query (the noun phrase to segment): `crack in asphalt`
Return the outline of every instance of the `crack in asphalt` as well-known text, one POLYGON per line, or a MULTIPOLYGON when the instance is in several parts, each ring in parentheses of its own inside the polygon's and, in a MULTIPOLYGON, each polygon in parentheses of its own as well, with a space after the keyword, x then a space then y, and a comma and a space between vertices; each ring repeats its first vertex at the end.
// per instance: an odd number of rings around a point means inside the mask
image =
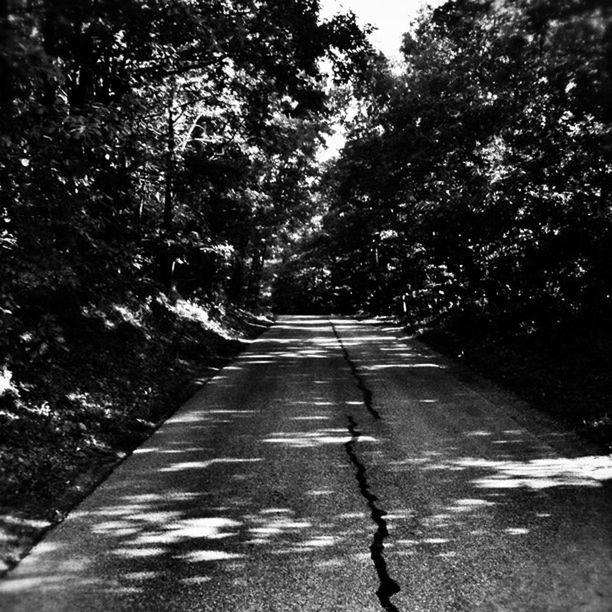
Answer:
POLYGON ((356 366, 352 360, 338 332, 336 327, 332 321, 330 322, 333 332, 342 350, 345 360, 349 366, 352 374, 356 381, 358 387, 362 393, 365 406, 374 419, 379 420, 381 419, 381 414, 373 407, 373 395, 371 390, 367 387, 356 366))
MULTIPOLYGON (((387 512, 378 507, 377 503, 380 499, 371 491, 367 476, 367 471, 365 466, 360 460, 355 450, 356 445, 361 435, 354 418, 349 414, 348 419, 348 428, 351 438, 344 446, 349 459, 355 470, 355 475, 361 495, 367 502, 371 518, 377 527, 370 545, 371 558, 375 567, 379 582, 379 587, 376 592, 382 608, 388 612, 399 612, 398 608, 391 602, 391 597, 401 590, 397 582, 390 577, 384 555, 384 541, 389 535, 386 519, 387 512)), ((366 385, 343 342, 334 323, 330 320, 331 327, 359 389, 361 390, 365 407, 375 420, 381 420, 381 416, 373 405, 373 393, 366 385)))
POLYGON ((371 555, 379 580, 379 587, 376 593, 383 609, 389 612, 399 612, 398 608, 389 599, 401 590, 397 582, 390 577, 384 555, 384 541, 389 535, 385 517, 387 512, 379 508, 376 503, 378 499, 371 490, 367 478, 367 472, 365 467, 361 462, 355 451, 355 446, 361 434, 357 428, 357 424, 353 417, 348 417, 349 424, 348 428, 351 438, 345 445, 346 452, 355 469, 355 474, 361 494, 366 499, 371 518, 377 527, 370 546, 371 555))

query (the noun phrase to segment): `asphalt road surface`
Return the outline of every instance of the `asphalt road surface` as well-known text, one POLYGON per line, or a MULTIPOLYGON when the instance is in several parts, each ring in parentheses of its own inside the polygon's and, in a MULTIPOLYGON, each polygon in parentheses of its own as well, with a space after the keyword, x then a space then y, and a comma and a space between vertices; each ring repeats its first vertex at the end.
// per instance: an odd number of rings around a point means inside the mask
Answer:
POLYGON ((463 371, 413 340, 397 338, 397 330, 354 320, 317 317, 284 317, 214 378, 56 529, 0 585, 1 611, 197 611, 232 612, 339 611, 612 610, 612 459, 591 454, 537 417, 502 399, 496 401, 464 377, 463 371))

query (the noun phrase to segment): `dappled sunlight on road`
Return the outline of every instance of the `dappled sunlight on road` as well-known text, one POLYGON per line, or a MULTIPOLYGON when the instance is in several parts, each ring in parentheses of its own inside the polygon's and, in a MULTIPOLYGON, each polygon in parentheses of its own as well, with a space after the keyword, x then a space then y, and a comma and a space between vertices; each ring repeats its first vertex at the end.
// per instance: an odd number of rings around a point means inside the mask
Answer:
MULTIPOLYGON (((238 585, 250 582, 249 566, 282 575, 270 558, 278 558, 285 569, 287 585, 294 580, 290 567, 318 575, 320 582, 329 581, 341 566, 351 563, 355 575, 372 572, 367 548, 372 529, 358 493, 343 445, 352 440, 345 423, 347 410, 360 409, 359 393, 345 374, 343 359, 328 321, 307 321, 277 328, 274 336, 255 341, 251 348, 211 380, 201 397, 196 396, 158 431, 150 441, 135 451, 132 457, 60 528, 88 551, 87 563, 57 564, 63 545, 51 550, 39 549, 30 571, 24 564, 21 577, 0 587, 3 592, 23 593, 33 585, 46 594, 68 582, 76 589, 119 597, 122 609, 141 594, 162 585, 169 598, 175 584, 183 593, 217 584, 220 575, 238 585), (311 473, 303 483, 317 482, 321 473, 331 474, 333 486, 302 486, 302 480, 311 473), (294 459, 280 459, 279 453, 300 453, 294 459), (330 359, 341 367, 329 368, 330 359), (290 326, 290 336, 280 331, 290 326), (348 512, 357 504, 359 512, 348 512)), ((376 444, 375 436, 363 436, 360 443, 376 444)))
POLYGON ((243 458, 216 458, 205 461, 179 462, 166 467, 160 468, 160 472, 175 472, 196 469, 200 470, 205 469, 214 464, 245 463, 250 463, 262 461, 264 459, 258 458, 247 459, 243 458))
MULTIPOLYGON (((390 537, 386 547, 388 560, 400 557, 409 574, 422 577, 410 581, 413 596, 421 592, 421 581, 428 585, 422 596, 425 602, 435 587, 443 602, 447 585, 459 571, 461 576, 483 573, 512 585, 513 577, 528 568, 534 583, 541 577, 531 605, 554 587, 572 609, 583 609, 567 578, 576 574, 592 576, 612 575, 612 457, 581 453, 574 447, 570 458, 561 456, 559 450, 571 445, 571 436, 561 431, 539 429, 534 433, 514 419, 514 409, 497 405, 479 391, 459 381, 446 360, 413 340, 403 345, 392 328, 379 336, 358 324, 336 320, 336 328, 364 385, 372 392, 374 409, 380 414, 385 434, 398 443, 385 444, 383 456, 365 446, 361 455, 376 479, 376 489, 383 492, 390 537), (509 560, 500 566, 499 557, 509 560)), ((448 603, 431 604, 439 610, 452 605, 448 603)), ((600 593, 612 593, 600 584, 600 593)))
POLYGON ((397 368, 402 369, 425 368, 433 368, 444 369, 444 366, 438 364, 430 363, 419 363, 415 364, 397 363, 393 363, 391 364, 386 364, 367 366, 363 366, 362 370, 366 372, 371 371, 377 371, 387 369, 395 369, 397 368))
POLYGON ((510 461, 502 462, 473 458, 461 459, 454 464, 460 467, 473 468, 490 472, 490 476, 476 479, 472 481, 477 487, 486 489, 527 487, 536 489, 560 486, 601 487, 603 481, 612 480, 612 460, 605 456, 585 456, 587 457, 538 459, 523 462, 519 461, 514 462, 510 461))
MULTIPOLYGON (((290 432, 273 432, 270 437, 263 439, 263 442, 297 448, 304 448, 330 444, 345 444, 352 439, 345 429, 324 429, 312 431, 290 432)), ((374 443, 378 440, 370 436, 360 436, 360 442, 370 442, 374 443)))
MULTIPOLYGON (((364 606, 344 604, 334 609, 380 610, 376 595, 383 556, 390 574, 403 588, 397 599, 419 592, 426 575, 443 598, 449 576, 483 574, 482 585, 493 585, 502 574, 498 557, 544 566, 548 555, 558 555, 575 519, 599 513, 609 498, 600 498, 612 480, 612 459, 601 456, 560 457, 546 442, 520 426, 480 394, 455 380, 446 363, 425 349, 401 344, 388 333, 356 322, 333 318, 342 345, 327 320, 320 317, 286 318, 251 345, 250 349, 214 378, 129 459, 57 531, 59 539, 41 544, 15 577, 0 584, 0 593, 24 596, 34 590, 48 596, 69 587, 106 598, 106 609, 130 610, 143 594, 155 593, 151 610, 179 609, 175 600, 224 601, 225 609, 251 610, 248 598, 275 585, 268 597, 301 588, 305 599, 323 585, 343 595, 359 591, 367 593, 364 606), (384 547, 371 549, 375 531, 384 547), (536 549, 541 562, 528 557, 536 549), (369 391, 374 410, 366 408, 369 391)), ((591 550, 596 537, 585 523, 580 542, 573 544, 572 555, 591 550)), ((562 560, 570 567, 573 558, 568 553, 562 560)))

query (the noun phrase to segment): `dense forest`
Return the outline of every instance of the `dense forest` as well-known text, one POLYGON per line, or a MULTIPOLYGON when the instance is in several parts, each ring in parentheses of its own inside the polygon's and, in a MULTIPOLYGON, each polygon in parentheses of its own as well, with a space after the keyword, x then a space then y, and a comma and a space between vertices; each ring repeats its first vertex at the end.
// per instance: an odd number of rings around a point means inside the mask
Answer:
MULTIPOLYGON (((2 47, 0 188, 2 192, 2 347, 9 360, 25 329, 35 343, 52 329, 49 316, 73 314, 109 295, 120 301, 129 292, 143 299, 160 291, 242 304, 256 304, 263 266, 284 236, 307 217, 313 158, 329 109, 325 99, 326 78, 319 61, 327 58, 337 79, 347 78, 364 60, 365 38, 350 15, 322 23, 317 20, 317 1, 145 1, 91 0, 87 2, 4 0, 0 8, 0 43, 2 47)), ((51 342, 62 341, 51 333, 51 342)))
POLYGON ((357 86, 347 121, 347 141, 339 157, 328 165, 320 179, 320 212, 290 246, 277 276, 275 299, 280 309, 299 310, 307 303, 312 311, 394 315, 428 340, 578 427, 598 432, 610 441, 611 423, 609 412, 612 324, 612 6, 606 0, 454 0, 426 13, 405 35, 402 50, 404 62, 399 72, 373 57, 369 78, 357 86))
POLYGON ((247 314, 263 305, 272 280, 267 265, 308 218, 317 172, 315 155, 339 106, 329 88, 363 78, 372 52, 352 13, 321 20, 316 0, 0 0, 0 428, 4 432, 0 450, 0 527, 10 532, 0 546, 0 571, 22 553, 3 547, 36 533, 41 520, 57 521, 80 493, 67 491, 89 469, 94 481, 143 439, 194 390, 193 383, 240 348, 240 338, 260 332, 267 324, 247 314))
POLYGON ((612 227, 611 191, 612 49, 612 11, 607 2, 572 0, 554 3, 540 0, 515 1, 460 1, 444 3, 404 38, 405 68, 396 76, 382 63, 362 94, 341 157, 330 166, 322 184, 327 204, 321 222, 298 245, 283 280, 287 293, 279 292, 279 300, 290 307, 292 293, 310 296, 313 309, 405 313, 421 318, 456 315, 520 329, 610 314, 612 227))
POLYGON ((47 494, 53 496, 97 453, 127 451, 181 400, 167 395, 192 377, 198 363, 210 362, 230 329, 261 325, 248 312, 293 312, 395 315, 455 354, 472 354, 517 374, 513 380, 559 402, 558 379, 581 379, 580 393, 561 392, 568 406, 586 397, 590 405, 577 418, 608 427, 612 326, 612 8, 606 0, 450 0, 407 25, 399 70, 372 49, 352 13, 321 20, 316 0, 0 0, 0 423, 7 435, 0 457, 1 495, 9 504, 50 487, 49 472, 60 474, 47 494), (318 151, 341 122, 347 139, 337 158, 319 164, 318 151))

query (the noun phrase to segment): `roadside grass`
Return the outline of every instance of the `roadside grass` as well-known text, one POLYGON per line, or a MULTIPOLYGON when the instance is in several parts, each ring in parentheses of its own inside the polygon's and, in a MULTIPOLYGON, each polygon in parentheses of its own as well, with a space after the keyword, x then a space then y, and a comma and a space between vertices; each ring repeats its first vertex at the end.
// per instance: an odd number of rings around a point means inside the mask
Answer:
POLYGON ((107 304, 83 311, 69 322, 56 322, 61 329, 61 343, 50 347, 29 362, 23 361, 11 372, 0 372, 0 540, 0 575, 15 565, 51 526, 57 523, 167 418, 196 391, 201 384, 240 351, 246 341, 259 335, 271 322, 238 309, 227 309, 180 300, 172 302, 160 297, 143 304, 135 300, 122 304, 107 304))
POLYGON ((447 326, 424 328, 420 333, 420 338, 435 349, 460 361, 492 381, 509 390, 535 407, 545 411, 566 427, 600 445, 603 452, 612 452, 612 329, 601 325, 581 325, 572 327, 556 328, 521 334, 486 333, 485 328, 472 327, 466 328, 447 326))

